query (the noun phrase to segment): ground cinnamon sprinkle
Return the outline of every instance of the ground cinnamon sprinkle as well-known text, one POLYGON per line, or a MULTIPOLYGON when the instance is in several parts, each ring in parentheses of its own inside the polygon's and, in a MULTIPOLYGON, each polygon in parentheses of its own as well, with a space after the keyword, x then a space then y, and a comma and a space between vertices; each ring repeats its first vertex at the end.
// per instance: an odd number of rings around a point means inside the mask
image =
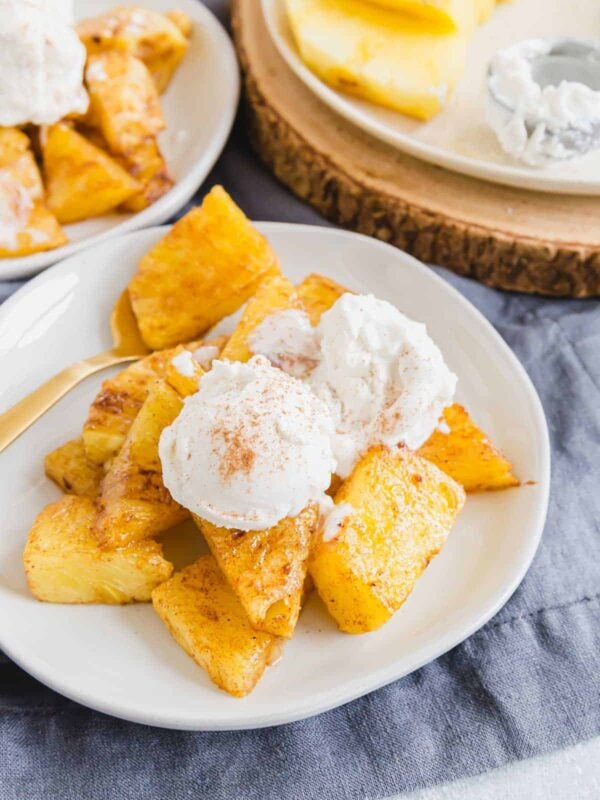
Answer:
POLYGON ((256 449, 256 442, 248 441, 241 423, 235 430, 231 430, 221 423, 213 429, 212 435, 214 439, 221 439, 225 444, 225 449, 220 460, 219 473, 224 481, 230 479, 234 474, 239 473, 249 474, 253 467, 257 456, 256 449))

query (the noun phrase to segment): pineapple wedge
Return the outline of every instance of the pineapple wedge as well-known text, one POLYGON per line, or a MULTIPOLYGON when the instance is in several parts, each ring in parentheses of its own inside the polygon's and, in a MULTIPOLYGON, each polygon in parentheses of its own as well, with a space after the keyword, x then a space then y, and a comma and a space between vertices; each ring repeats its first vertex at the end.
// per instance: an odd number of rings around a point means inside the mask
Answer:
POLYGON ((95 603, 118 604, 150 601, 152 589, 171 577, 173 566, 163 558, 160 545, 153 541, 145 541, 112 551, 101 550, 92 532, 96 509, 93 500, 85 497, 66 496, 45 508, 38 516, 29 535, 24 554, 25 571, 31 592, 39 600, 55 603, 95 603))
POLYGON ((465 493, 459 485, 428 461, 405 450, 392 450, 377 445, 361 458, 350 477, 344 482, 334 498, 337 507, 347 504, 347 514, 342 520, 334 538, 321 537, 311 554, 310 571, 319 594, 341 630, 350 633, 363 633, 377 629, 387 621, 409 596, 416 582, 431 560, 441 549, 465 500, 465 493))
POLYGON ((519 480, 514 476, 510 462, 500 453, 484 433, 476 425, 462 406, 455 404, 444 410, 444 420, 450 430, 446 433, 437 429, 419 451, 419 455, 429 460, 459 483, 468 492, 499 490, 520 485, 519 480))
POLYGON ((93 498, 97 496, 104 471, 102 467, 89 459, 85 451, 82 438, 81 437, 68 442, 46 455, 44 462, 45 474, 52 480, 66 493, 93 498))
POLYGON ((311 504, 294 519, 285 518, 271 529, 255 532, 221 528, 197 517, 194 518, 227 580, 240 601, 253 627, 271 634, 288 638, 292 636, 300 613, 304 585, 307 573, 307 563, 318 520, 318 508, 311 504))
POLYGON ((184 398, 190 396, 198 391, 200 381, 205 371, 186 348, 181 346, 175 349, 175 353, 172 359, 168 362, 166 373, 166 382, 177 392, 180 397, 184 398))
POLYGON ((172 346, 200 335, 224 317, 234 312, 255 293, 261 282, 268 277, 280 273, 278 260, 267 241, 252 225, 222 187, 216 185, 204 199, 201 206, 191 210, 141 259, 137 272, 129 284, 131 300, 144 340, 149 347, 156 349, 172 346))
POLYGON ((44 191, 40 174, 27 135, 15 128, 0 128, 0 208, 2 208, 2 223, 0 227, 0 257, 14 257, 27 255, 56 248, 66 243, 67 239, 56 218, 46 206, 44 200, 44 191))
POLYGON ((446 34, 427 31, 421 20, 401 15, 385 9, 365 5, 361 0, 286 0, 288 16, 300 54, 308 66, 327 83, 336 89, 423 120, 430 119, 442 109, 448 97, 464 73, 469 29, 446 34))
POLYGON ((318 274, 313 273, 306 277, 297 288, 297 292, 302 306, 309 316, 313 326, 316 326, 320 320, 321 315, 327 310, 344 294, 349 292, 349 290, 332 280, 318 274))
POLYGON ((235 697, 243 697, 253 689, 267 667, 280 655, 280 642, 276 637, 254 630, 251 626, 240 603, 222 575, 212 556, 204 556, 155 589, 152 596, 154 608, 177 642, 208 674, 211 680, 219 687, 235 697))
POLYGON ((381 8, 415 17, 423 21, 428 29, 448 33, 454 32, 465 26, 472 25, 474 19, 475 5, 482 2, 489 2, 489 0, 364 0, 369 4, 381 8))
POLYGON ((248 345, 249 338, 252 333, 266 317, 279 311, 295 308, 301 308, 301 304, 293 284, 284 275, 274 275, 263 282, 259 287, 256 293, 248 302, 240 321, 222 352, 221 358, 232 361, 248 361, 253 354, 248 345))
POLYGON ((182 409, 182 402, 176 392, 162 380, 158 380, 151 388, 145 401, 131 427, 121 450, 111 463, 101 486, 98 501, 98 512, 93 531, 104 548, 115 548, 163 532, 188 518, 188 512, 172 499, 162 480, 162 470, 158 449, 158 442, 163 429, 172 423, 182 409))
POLYGON ((90 121, 99 127, 112 153, 126 156, 149 139, 153 139, 166 127, 160 106, 156 87, 145 64, 133 55, 115 50, 108 50, 89 56, 85 76, 90 98, 90 121))
POLYGON ((189 46, 188 37, 191 32, 191 22, 183 12, 181 17, 172 19, 168 16, 140 6, 117 6, 108 12, 99 16, 83 20, 78 24, 76 30, 90 56, 109 50, 115 50, 135 56, 144 62, 152 76, 159 92, 164 92, 189 46))
POLYGON ((157 142, 155 138, 149 138, 127 152, 121 159, 123 166, 142 187, 141 191, 126 199, 122 205, 122 210, 127 212, 136 213, 150 206, 171 189, 174 184, 157 142))
MULTIPOLYGON (((88 458, 96 464, 103 464, 116 455, 119 451, 131 426, 146 398, 150 387, 158 377, 165 377, 168 366, 178 349, 173 348, 162 351, 155 352, 132 364, 114 376, 104 381, 90 408, 83 430, 83 441, 88 458)), ((184 347, 192 352, 200 346, 202 342, 191 342, 184 347)), ((214 344, 220 344, 223 340, 218 340, 214 344)))
POLYGON ((102 215, 114 209, 128 198, 140 191, 141 187, 115 160, 87 140, 67 124, 61 123, 48 127, 42 137, 42 147, 48 206, 60 223, 67 224, 102 215))

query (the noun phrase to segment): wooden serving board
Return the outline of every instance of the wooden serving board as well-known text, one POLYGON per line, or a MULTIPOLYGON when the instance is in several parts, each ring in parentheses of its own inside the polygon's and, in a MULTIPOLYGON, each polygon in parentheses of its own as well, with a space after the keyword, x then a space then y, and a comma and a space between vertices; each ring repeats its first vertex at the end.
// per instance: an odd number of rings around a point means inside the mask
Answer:
POLYGON ((600 197, 565 196, 515 189, 469 178, 414 159, 377 140, 332 112, 293 74, 276 51, 265 26, 259 0, 231 0, 234 37, 243 70, 250 136, 255 150, 280 180, 332 221, 391 243, 427 262, 438 264, 497 288, 556 296, 586 297, 600 295, 600 197))

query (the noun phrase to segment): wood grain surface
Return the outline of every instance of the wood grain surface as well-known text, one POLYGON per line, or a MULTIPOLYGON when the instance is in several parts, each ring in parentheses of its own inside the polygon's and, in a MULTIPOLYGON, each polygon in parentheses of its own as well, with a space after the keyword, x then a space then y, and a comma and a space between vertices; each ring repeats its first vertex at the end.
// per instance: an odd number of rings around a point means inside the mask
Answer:
POLYGON ((249 134, 255 150, 280 181, 334 222, 390 243, 427 262, 438 264, 497 288, 556 296, 586 297, 600 295, 600 197, 567 196, 526 191, 475 180, 414 159, 377 140, 335 114, 305 87, 278 54, 265 27, 259 0, 232 0, 232 22, 236 46, 243 70, 249 134))

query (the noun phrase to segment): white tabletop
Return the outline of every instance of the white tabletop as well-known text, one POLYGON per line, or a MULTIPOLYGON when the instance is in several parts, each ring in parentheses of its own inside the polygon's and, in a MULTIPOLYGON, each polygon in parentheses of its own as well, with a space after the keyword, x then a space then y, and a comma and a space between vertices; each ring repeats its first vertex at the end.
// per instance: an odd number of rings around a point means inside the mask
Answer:
POLYGON ((389 800, 598 800, 600 796, 600 737, 551 754, 515 763, 482 775, 396 797, 389 800))

